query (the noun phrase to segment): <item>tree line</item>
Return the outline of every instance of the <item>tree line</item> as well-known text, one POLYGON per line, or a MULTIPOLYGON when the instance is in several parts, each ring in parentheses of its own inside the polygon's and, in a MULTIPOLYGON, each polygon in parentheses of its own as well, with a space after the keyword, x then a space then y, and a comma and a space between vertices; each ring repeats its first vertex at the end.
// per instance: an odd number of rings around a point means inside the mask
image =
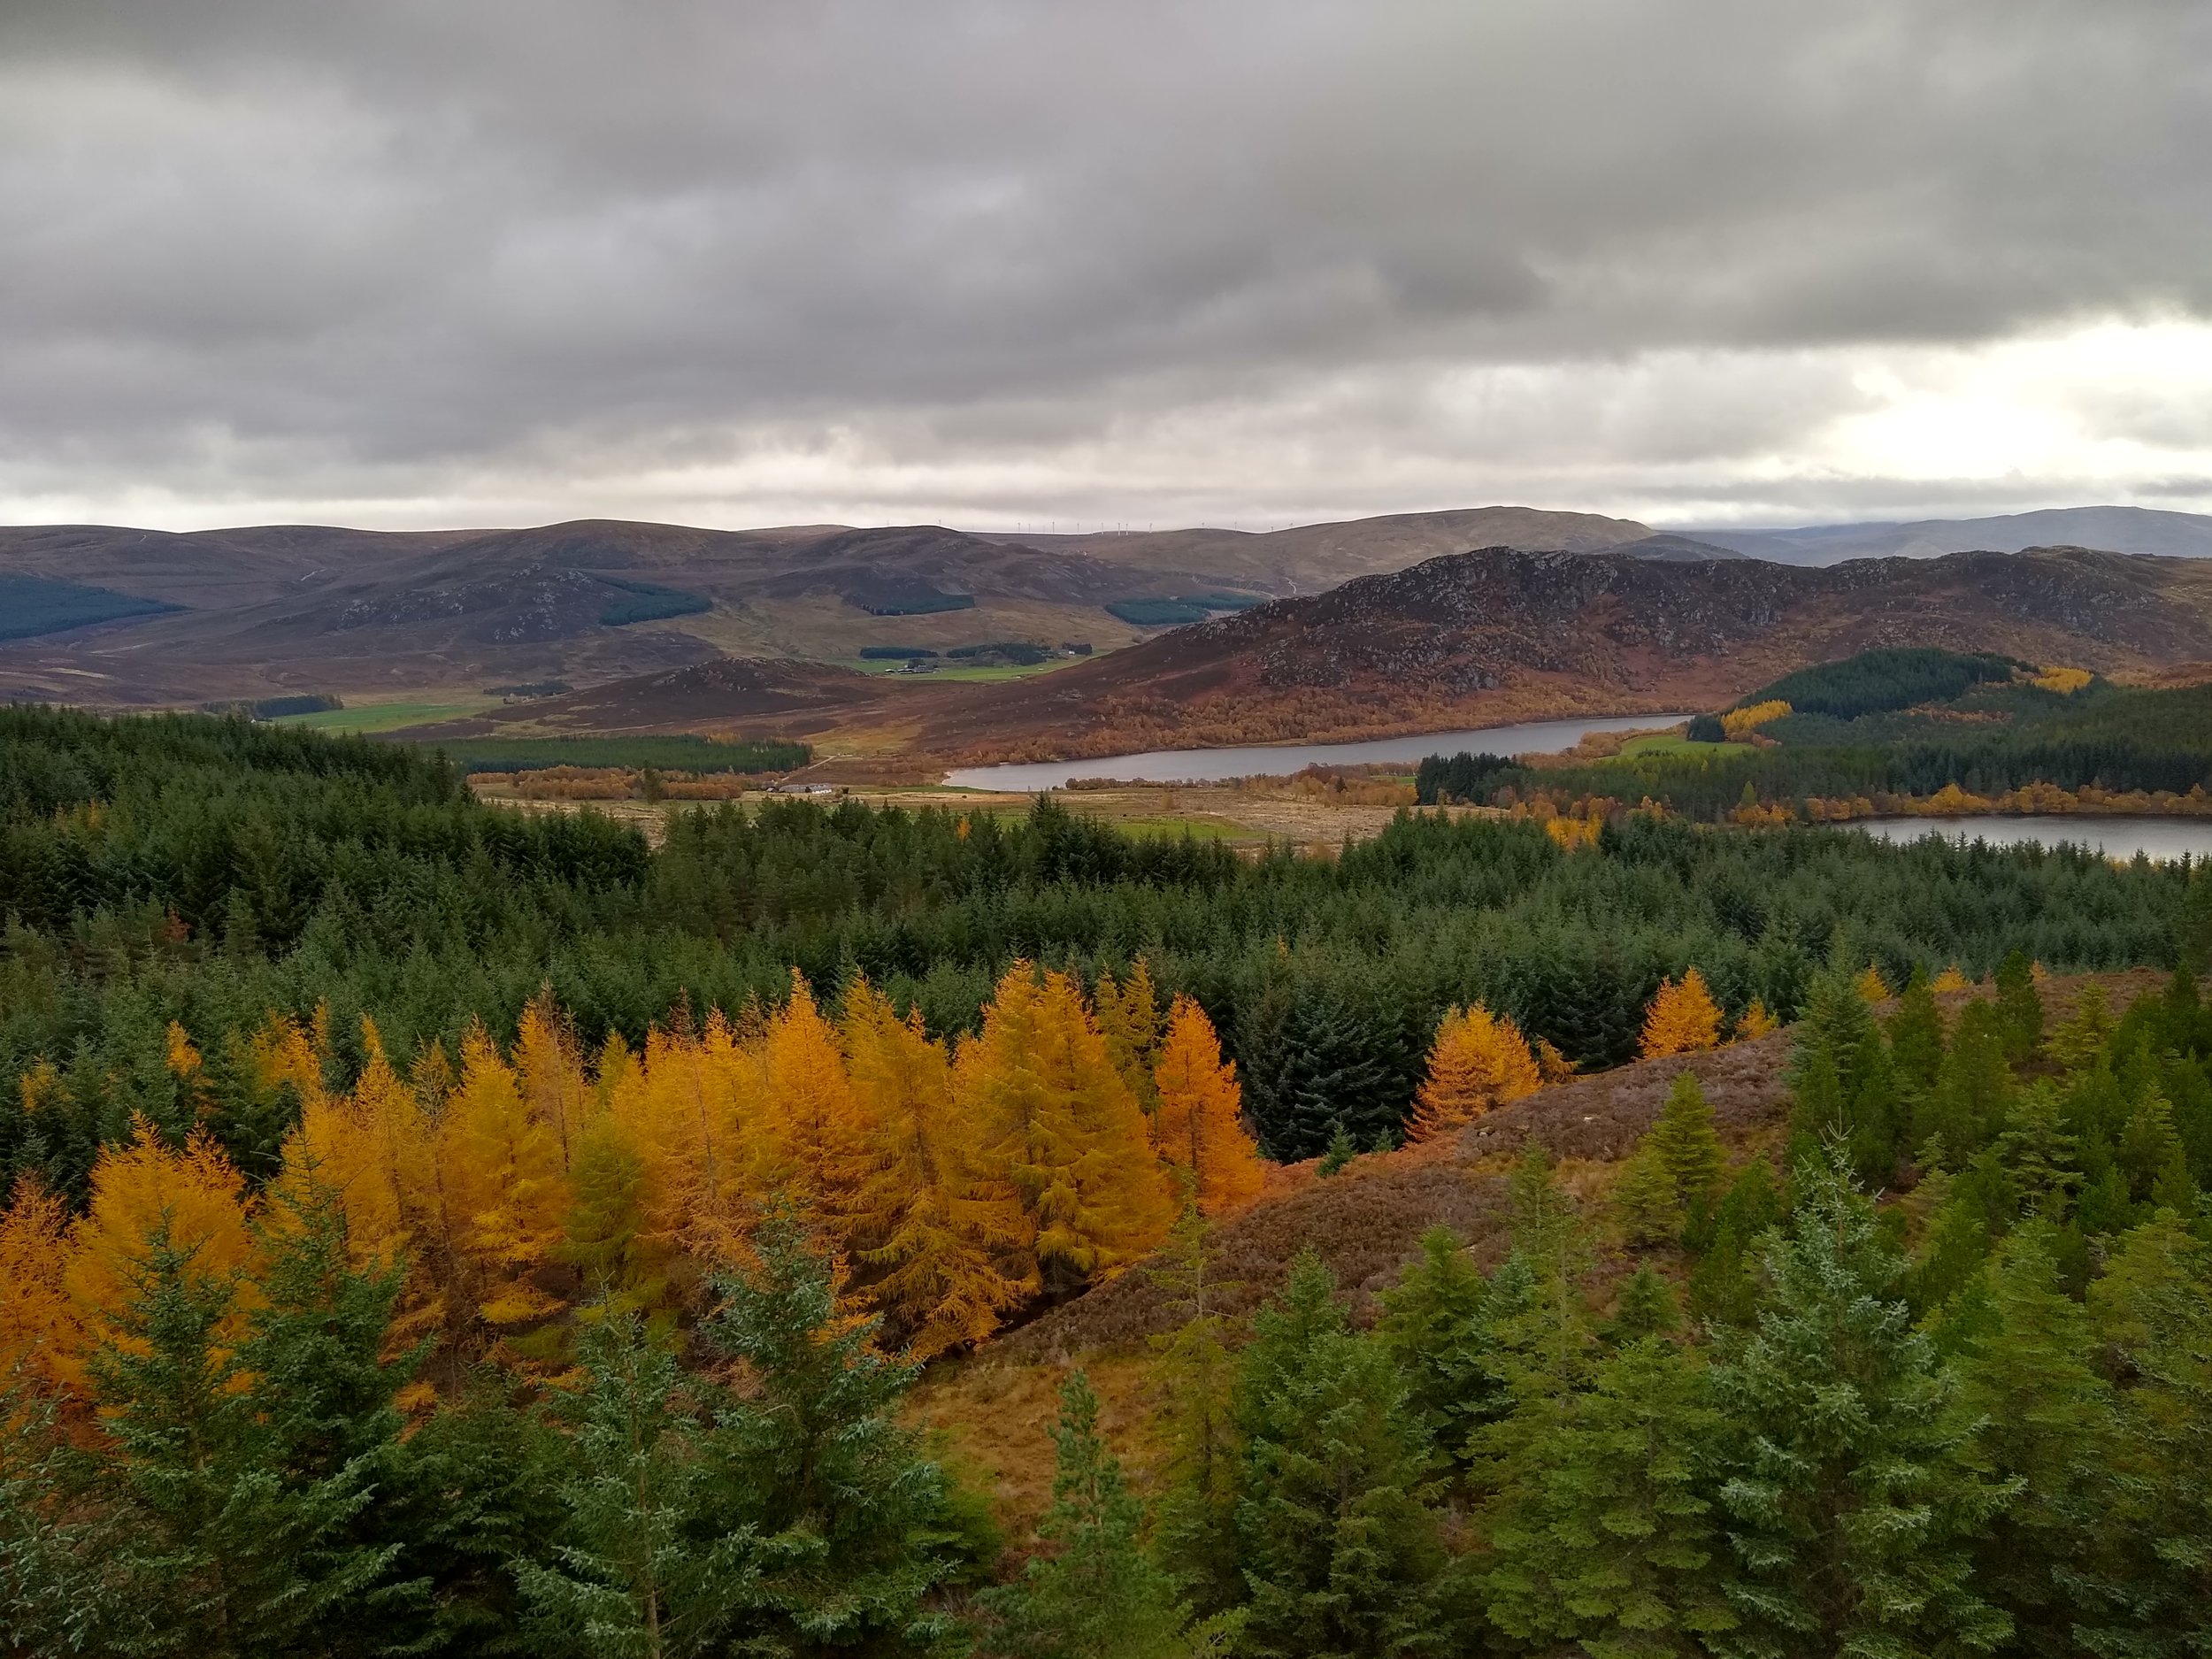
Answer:
POLYGON ((1361 1148, 1403 1133, 1442 1016, 1479 1004, 1584 1068, 1631 1058, 1658 986, 1694 966, 1732 1022, 1754 1004, 1791 1019, 1826 964, 1876 963, 1891 983, 1953 963, 1979 978, 2016 947, 2061 971, 2173 964, 2204 932, 2193 879, 2176 868, 2118 869, 2087 855, 1878 845, 1844 832, 1720 833, 1628 812, 1601 822, 1571 852, 1532 825, 1409 817, 1333 859, 1277 851, 1247 861, 1215 843, 1125 837, 1046 799, 1024 818, 797 802, 672 811, 662 846, 591 812, 531 816, 479 804, 437 758, 356 740, 191 716, 116 720, 21 708, 0 716, 0 1163, 81 1202, 97 1150, 177 1111, 168 1031, 178 1025, 204 1060, 202 1086, 227 1123, 258 1126, 227 1146, 243 1167, 265 1175, 302 1104, 296 1087, 256 1067, 253 1042, 271 1014, 327 1030, 326 1087, 349 1090, 369 1065, 365 1018, 401 1073, 435 1047, 457 1056, 473 1024, 511 1047, 526 1006, 547 989, 591 1054, 616 1034, 634 1052, 676 1015, 780 1005, 796 969, 831 1002, 861 977, 938 1040, 979 1031, 996 985, 1017 959, 1070 974, 1088 991, 1146 961, 1165 1002, 1187 995, 1207 1014, 1238 1071, 1248 1122, 1270 1156, 1316 1156, 1341 1132, 1361 1148))
MULTIPOLYGON (((1986 797, 2039 784, 2062 789, 2185 795, 2212 786, 2212 687, 2149 689, 2097 683, 2072 694, 1998 678, 2006 660, 1937 652, 1876 652, 1804 671, 1744 700, 1791 699, 1793 710, 1757 727, 1770 744, 1703 753, 1659 752, 1562 766, 1522 766, 1503 757, 1468 753, 1425 758, 1416 774, 1417 798, 1423 803, 1606 801, 1628 807, 1647 801, 1700 821, 1722 821, 1742 805, 1791 806, 1805 820, 1807 800, 1881 796, 1928 798, 1949 786, 1986 797), (1946 719, 1917 710, 1922 702, 1947 703, 1946 719)), ((1724 735, 1724 717, 1700 716, 1689 736, 1716 744, 1724 735)))

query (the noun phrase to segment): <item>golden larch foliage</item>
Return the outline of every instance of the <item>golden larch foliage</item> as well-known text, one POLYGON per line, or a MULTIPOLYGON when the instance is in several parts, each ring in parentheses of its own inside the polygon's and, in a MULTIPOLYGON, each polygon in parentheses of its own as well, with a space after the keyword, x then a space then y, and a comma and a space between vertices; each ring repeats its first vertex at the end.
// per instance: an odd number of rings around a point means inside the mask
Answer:
POLYGON ((1440 1023, 1428 1058, 1427 1074, 1416 1097, 1416 1110, 1405 1125, 1408 1141, 1422 1142, 1464 1125, 1496 1106, 1535 1093, 1545 1082, 1539 1063, 1516 1023, 1477 1003, 1463 1010, 1454 1006, 1440 1023))
POLYGON ((766 1186, 788 1192, 842 1236, 856 1204, 871 1138, 849 1076, 835 1028, 820 1012, 806 979, 794 970, 789 997, 769 1023, 764 1048, 767 1096, 762 1143, 766 1186))
POLYGON ((1571 1080, 1577 1073, 1578 1069, 1575 1063, 1569 1060, 1560 1049, 1548 1040, 1539 1037, 1534 1042, 1533 1050, 1542 1087, 1548 1087, 1558 1086, 1571 1080))
MULTIPOLYGON (((268 1224, 281 1232, 311 1211, 322 1193, 335 1199, 344 1223, 349 1256, 355 1266, 381 1271, 405 1259, 409 1245, 394 1168, 378 1133, 363 1119, 357 1095, 334 1100, 319 1094, 303 1107, 301 1118, 284 1141, 281 1166, 272 1185, 268 1224)), ((364 1079, 373 1090, 398 1084, 386 1064, 379 1079, 364 1079)))
POLYGON ((572 1170, 578 1143, 600 1102, 588 1087, 572 1037, 547 987, 525 1008, 519 1022, 514 1059, 525 1097, 533 1114, 552 1131, 564 1171, 572 1170))
POLYGON ((1890 998, 1894 994, 1876 965, 1870 962, 1855 981, 1855 987, 1862 999, 1870 1003, 1878 1003, 1890 998))
POLYGON ((1938 994, 1966 990, 1971 987, 1972 983, 1961 971, 1956 963, 1947 965, 1930 985, 1931 992, 1938 994))
POLYGON ((0 1393, 19 1381, 39 1389, 63 1382, 68 1357, 80 1348, 81 1337, 64 1284, 68 1215, 65 1204, 27 1173, 17 1181, 10 1206, 0 1218, 0 1393))
POLYGON ((1064 972, 1039 973, 1028 962, 1018 962, 999 982, 980 1035, 961 1047, 955 1068, 956 1099, 979 1126, 987 1171, 1003 1178, 1020 1201, 1018 1268, 1023 1281, 1058 1299, 1140 1257, 1164 1237, 1175 1217, 1171 1184, 1148 1144, 1144 1113, 1113 1064, 1076 987, 1064 972))
POLYGON ((1778 1028, 1778 1022, 1760 999, 1754 998, 1736 1022, 1733 1032, 1733 1040, 1739 1041, 1755 1041, 1769 1034, 1778 1028))
POLYGON ((1240 1211, 1256 1200, 1265 1176, 1256 1146, 1240 1121, 1241 1094, 1233 1062, 1222 1058, 1217 1033, 1204 1010, 1189 996, 1178 995, 1172 1005, 1153 1073, 1159 1105, 1153 1118, 1153 1140, 1164 1161, 1187 1183, 1188 1195, 1202 1215, 1210 1217, 1240 1211))
POLYGON ((946 1050, 927 1036, 917 1011, 901 1021, 888 998, 862 978, 845 995, 841 1029, 852 1088, 871 1133, 846 1230, 859 1298, 885 1315, 911 1353, 922 1359, 983 1340, 1022 1295, 1022 1286, 1001 1271, 995 1255, 1021 1237, 1022 1215, 1011 1187, 983 1177, 974 1132, 955 1106, 946 1050))
MULTIPOLYGON (((303 1104, 324 1097, 322 1044, 296 1018, 272 1011, 254 1034, 248 1048, 256 1083, 265 1091, 273 1091, 288 1083, 303 1104)), ((316 1029, 319 1035, 326 1027, 327 1011, 319 1008, 316 1029)))
POLYGON ((1739 741, 1761 726, 1790 714, 1793 707, 1785 700, 1770 699, 1748 707, 1726 712, 1721 718, 1724 735, 1731 740, 1739 741))
MULTIPOLYGON (((414 1089, 395 1073, 373 1020, 363 1018, 361 1033, 367 1061, 352 1090, 345 1123, 365 1141, 373 1178, 364 1173, 360 1190, 345 1194, 350 1246, 357 1256, 380 1253, 379 1187, 389 1193, 396 1212, 396 1229, 408 1251, 408 1271, 399 1299, 388 1352, 403 1351, 430 1333, 446 1329, 456 1320, 455 1286, 462 1275, 458 1227, 447 1197, 437 1153, 438 1132, 414 1089)), ((425 1385, 410 1385, 419 1396, 429 1393, 425 1385)))
POLYGON ((90 1205, 71 1228, 63 1284, 84 1340, 77 1354, 64 1357, 64 1377, 90 1393, 85 1363, 102 1346, 142 1355, 146 1344, 129 1329, 130 1316, 161 1253, 181 1258, 183 1274, 198 1286, 220 1288, 230 1306, 214 1331, 214 1357, 219 1362, 241 1343, 257 1298, 248 1276, 258 1259, 241 1176, 210 1135, 196 1129, 182 1149, 172 1148, 142 1117, 127 1143, 104 1148, 90 1173, 90 1205))
POLYGON ((1153 1076, 1164 1025, 1148 962, 1141 956, 1135 962, 1125 983, 1118 983, 1110 974, 1101 974, 1093 998, 1096 1021, 1116 1067, 1145 1111, 1156 1111, 1159 1103, 1153 1076))
POLYGON ((716 1017, 704 1034, 655 1030, 649 1034, 641 1061, 610 1043, 606 1059, 618 1067, 612 1088, 605 1090, 609 1112, 621 1122, 645 1164, 648 1233, 668 1253, 708 1266, 741 1261, 751 1214, 749 1133, 757 1133, 762 1087, 757 1057, 736 1047, 725 1023, 716 1017))
POLYGON ((1699 969, 1687 969, 1680 980, 1664 979, 1648 1008, 1641 1035, 1640 1057, 1647 1059, 1671 1055, 1707 1050, 1719 1046, 1721 1014, 1699 969))
POLYGON ((552 1131, 528 1110, 516 1075, 480 1024, 471 1027, 464 1041, 461 1075, 439 1128, 438 1156, 442 1183, 475 1315, 497 1333, 509 1334, 550 1316, 560 1304, 533 1280, 562 1240, 570 1196, 552 1131))

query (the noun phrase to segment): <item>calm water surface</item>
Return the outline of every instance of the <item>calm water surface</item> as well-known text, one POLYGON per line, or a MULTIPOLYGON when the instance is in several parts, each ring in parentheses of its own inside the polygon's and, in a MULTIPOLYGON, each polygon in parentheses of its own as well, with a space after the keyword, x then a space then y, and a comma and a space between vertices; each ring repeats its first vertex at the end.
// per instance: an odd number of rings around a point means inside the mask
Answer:
POLYGON ((1013 791, 1032 791, 1060 787, 1077 779, 1114 779, 1158 783, 1202 783, 1248 776, 1287 776, 1311 765, 1351 765, 1381 763, 1416 763, 1429 756, 1470 752, 1507 755, 1560 752, 1572 748, 1589 733, 1663 727, 1689 718, 1686 714, 1655 714, 1541 722, 1353 742, 1157 751, 1060 762, 1018 764, 955 769, 944 781, 955 787, 1013 791))
POLYGON ((2052 848, 2063 843, 2090 848, 2115 858, 2131 858, 2139 850, 2155 861, 2176 861, 2186 854, 2193 860, 2212 856, 2212 819, 2149 817, 2070 815, 2047 817, 1985 816, 1937 819, 1916 818, 1864 820, 1855 826, 1883 840, 1906 843, 1935 833, 1951 841, 1980 841, 2003 846, 2033 844, 2052 848))

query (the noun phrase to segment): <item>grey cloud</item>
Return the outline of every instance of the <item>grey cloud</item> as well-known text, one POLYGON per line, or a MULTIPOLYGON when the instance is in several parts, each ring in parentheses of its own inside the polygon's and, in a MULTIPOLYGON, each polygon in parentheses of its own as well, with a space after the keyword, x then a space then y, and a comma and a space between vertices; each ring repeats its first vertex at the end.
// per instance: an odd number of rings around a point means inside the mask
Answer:
MULTIPOLYGON (((1523 450, 1664 466, 1781 443, 1855 403, 1833 372, 1792 370, 1789 353, 1861 343, 1979 342, 2074 316, 2212 312, 2212 7, 2149 0, 1881 0, 1829 9, 1748 0, 1376 0, 1074 4, 489 0, 311 7, 270 0, 12 0, 0 29, 0 493, 96 495, 105 481, 327 500, 461 491, 478 472, 526 503, 533 467, 570 472, 773 441, 817 447, 849 434, 887 459, 957 465, 983 447, 1102 444, 1134 424, 1339 400, 1318 435, 1448 452, 1469 431, 1421 426, 1436 365, 1615 364, 1674 350, 1776 353, 1772 370, 1725 369, 1691 409, 1629 389, 1591 425, 1550 435, 1540 395, 1523 450)), ((1245 455, 1230 492, 1266 493, 1264 439, 1245 455)), ((2171 409, 2117 416, 2162 432, 2191 424, 2171 409)))

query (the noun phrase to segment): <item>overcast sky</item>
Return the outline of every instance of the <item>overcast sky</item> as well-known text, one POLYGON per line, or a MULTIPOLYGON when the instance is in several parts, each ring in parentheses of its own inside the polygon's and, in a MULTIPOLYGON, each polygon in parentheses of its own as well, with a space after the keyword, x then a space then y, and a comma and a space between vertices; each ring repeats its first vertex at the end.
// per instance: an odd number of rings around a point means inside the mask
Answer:
POLYGON ((1495 502, 1609 511, 1674 525, 1972 513, 2097 501, 2212 510, 2212 13, 2201 0, 0 0, 0 521, 100 520, 176 526, 302 519, 400 526, 619 516, 695 522, 1268 523, 1495 502))

